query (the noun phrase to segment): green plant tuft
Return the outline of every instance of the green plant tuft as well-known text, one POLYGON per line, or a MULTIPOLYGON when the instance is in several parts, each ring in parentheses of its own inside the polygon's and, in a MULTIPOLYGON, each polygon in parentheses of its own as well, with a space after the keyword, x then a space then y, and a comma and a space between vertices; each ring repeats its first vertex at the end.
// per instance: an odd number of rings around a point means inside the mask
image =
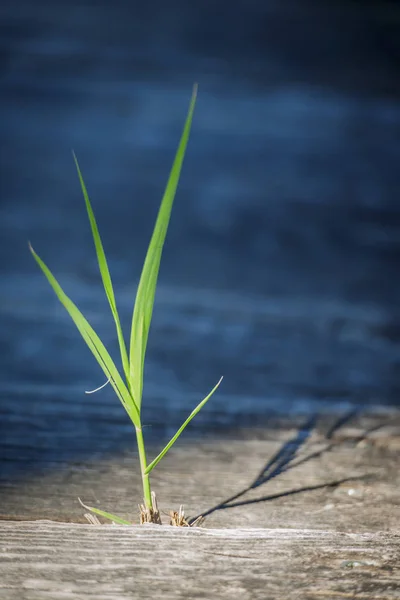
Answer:
MULTIPOLYGON (((212 390, 196 407, 157 457, 149 463, 147 462, 141 421, 144 363, 162 252, 190 132, 197 94, 197 85, 195 85, 184 127, 160 207, 138 286, 133 313, 130 339, 129 356, 127 350, 121 326, 108 265, 95 218, 77 158, 73 155, 87 210, 103 285, 115 323, 122 364, 122 375, 118 370, 101 340, 78 308, 65 293, 47 266, 29 244, 31 253, 46 277, 60 301, 68 312, 89 348, 92 352, 134 425, 137 439, 144 498, 144 508, 147 520, 152 519, 152 515, 158 513, 150 485, 149 474, 170 449, 186 427, 214 393, 222 381, 222 377, 212 390)), ((80 501, 85 508, 116 523, 129 524, 128 522, 110 513, 85 505, 80 501)))

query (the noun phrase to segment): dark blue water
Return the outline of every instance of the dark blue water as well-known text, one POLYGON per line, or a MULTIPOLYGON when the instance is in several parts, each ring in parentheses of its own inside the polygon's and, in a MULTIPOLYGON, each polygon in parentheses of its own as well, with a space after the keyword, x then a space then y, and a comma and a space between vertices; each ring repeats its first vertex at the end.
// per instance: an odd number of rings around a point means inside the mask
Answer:
POLYGON ((3 2, 1 9, 1 150, 0 245, 1 259, 0 400, 3 467, 5 474, 90 452, 114 450, 132 442, 131 426, 109 388, 89 397, 83 393, 104 383, 102 374, 28 252, 28 239, 54 272, 61 283, 112 349, 116 338, 100 285, 90 233, 70 150, 77 153, 98 220, 127 333, 138 277, 187 109, 193 82, 199 82, 199 95, 189 148, 165 249, 147 363, 144 407, 149 439, 168 436, 222 375, 226 376, 219 392, 194 421, 192 432, 259 422, 273 413, 288 414, 399 404, 400 326, 399 312, 400 204, 400 100, 398 39, 400 12, 395 3, 359 3, 265 2, 207 3, 41 2, 3 2))

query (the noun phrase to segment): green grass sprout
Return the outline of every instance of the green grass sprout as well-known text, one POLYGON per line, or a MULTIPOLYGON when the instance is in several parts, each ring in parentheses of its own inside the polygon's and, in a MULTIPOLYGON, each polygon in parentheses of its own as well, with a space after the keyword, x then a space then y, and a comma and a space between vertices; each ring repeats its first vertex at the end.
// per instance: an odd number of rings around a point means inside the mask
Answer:
MULTIPOLYGON (((105 253, 89 197, 77 159, 73 152, 73 156, 84 198, 93 238, 100 272, 105 292, 115 324, 122 365, 122 375, 118 370, 102 341, 74 303, 65 293, 47 266, 29 244, 31 253, 46 277, 58 298, 69 314, 90 349, 129 416, 135 428, 143 488, 144 504, 141 508, 141 522, 160 522, 155 496, 151 489, 149 475, 154 468, 165 455, 191 421, 219 387, 222 377, 211 391, 195 408, 157 457, 148 464, 147 460, 141 422, 141 413, 145 357, 162 252, 190 132, 197 95, 197 84, 193 90, 188 112, 179 144, 161 203, 139 282, 133 313, 130 338, 129 355, 122 330, 110 274, 105 253)), ((123 519, 110 513, 85 505, 79 500, 85 508, 116 523, 130 524, 123 519)), ((99 386, 94 392, 105 386, 99 386)))
POLYGON ((78 500, 82 507, 92 512, 97 515, 101 516, 112 521, 113 522, 117 524, 126 525, 130 525, 132 524, 128 521, 110 513, 84 504, 80 498, 78 498, 78 500))

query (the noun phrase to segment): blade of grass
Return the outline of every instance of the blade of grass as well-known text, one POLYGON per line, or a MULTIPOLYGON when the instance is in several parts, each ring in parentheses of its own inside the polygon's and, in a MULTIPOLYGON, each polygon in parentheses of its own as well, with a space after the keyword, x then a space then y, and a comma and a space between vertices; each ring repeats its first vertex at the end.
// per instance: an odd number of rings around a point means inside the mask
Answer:
POLYGON ((142 398, 144 362, 150 325, 152 316, 158 274, 163 247, 170 218, 171 211, 179 179, 190 131, 197 93, 197 85, 195 85, 183 131, 159 210, 155 226, 145 260, 144 265, 140 279, 133 313, 130 344, 130 376, 131 388, 140 412, 142 398))
MULTIPOLYGON (((151 509, 156 510, 150 486, 149 474, 172 446, 190 422, 219 387, 222 377, 214 388, 196 407, 158 456, 147 466, 147 462, 140 416, 143 386, 144 362, 153 308, 160 262, 173 204, 189 137, 197 93, 197 85, 195 85, 181 137, 158 213, 153 233, 146 256, 138 287, 132 318, 129 353, 128 357, 117 308, 110 274, 102 243, 83 177, 75 153, 73 155, 84 198, 93 238, 102 281, 115 323, 116 327, 123 369, 126 380, 126 385, 105 347, 96 333, 76 306, 65 293, 46 265, 30 246, 31 253, 46 277, 60 301, 68 312, 89 348, 95 357, 135 426, 139 454, 146 514, 152 515, 151 509)), ((130 523, 113 514, 85 505, 79 500, 86 509, 117 523, 129 525, 130 523)))
POLYGON ((72 152, 83 194, 94 241, 99 268, 104 288, 111 310, 115 322, 120 350, 123 369, 124 371, 128 386, 130 386, 129 379, 129 361, 124 338, 117 309, 115 297, 111 278, 101 239, 86 187, 75 153, 72 152))
POLYGON ((135 426, 140 428, 140 416, 134 400, 131 394, 125 385, 114 363, 105 347, 96 333, 76 306, 65 293, 42 259, 36 254, 31 245, 29 245, 31 253, 42 270, 61 303, 65 307, 94 356, 113 387, 117 395, 135 426))
POLYGON ((154 468, 158 463, 165 455, 175 442, 190 422, 197 414, 210 398, 214 393, 217 389, 222 381, 223 377, 221 377, 219 381, 211 391, 196 407, 168 443, 156 458, 149 464, 145 470, 145 474, 149 474, 154 468))
POLYGON ((117 516, 112 514, 93 507, 88 506, 83 503, 79 497, 78 499, 80 503, 85 509, 90 511, 96 514, 112 521, 115 523, 125 525, 131 525, 133 524, 117 516))

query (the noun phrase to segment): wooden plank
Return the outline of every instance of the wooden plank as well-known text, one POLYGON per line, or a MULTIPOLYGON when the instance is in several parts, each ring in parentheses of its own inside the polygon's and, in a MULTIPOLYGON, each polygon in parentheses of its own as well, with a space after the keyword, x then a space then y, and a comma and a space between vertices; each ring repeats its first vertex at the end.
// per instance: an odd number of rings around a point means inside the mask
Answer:
MULTIPOLYGON (((283 527, 368 532, 397 528, 400 520, 399 496, 400 476, 398 466, 399 417, 395 411, 388 416, 366 415, 334 429, 335 419, 322 419, 308 430, 288 421, 271 429, 253 428, 237 430, 231 439, 227 436, 181 444, 173 449, 152 473, 152 484, 157 494, 160 507, 164 512, 184 504, 188 515, 207 514, 207 527, 283 527)), ((117 514, 137 523, 138 516, 137 505, 142 499, 141 483, 137 455, 132 451, 84 461, 48 464, 46 469, 35 471, 19 478, 4 479, 0 486, 0 520, 26 520, 47 519, 64 522, 85 522, 78 497, 88 504, 117 514)))
POLYGON ((68 464, 23 478, 3 483, 1 492, 0 549, 0 597, 5 600, 81 600, 89 597, 98 600, 162 598, 169 600, 200 598, 260 600, 323 599, 394 600, 400 598, 400 530, 398 448, 399 430, 395 411, 389 419, 374 415, 364 416, 346 425, 328 419, 309 429, 290 426, 273 431, 253 428, 237 431, 234 439, 204 440, 175 449, 154 472, 153 483, 158 494, 160 507, 164 512, 186 501, 189 517, 201 513, 208 515, 202 528, 175 528, 168 526, 95 526, 64 521, 84 521, 83 511, 76 499, 79 494, 87 502, 137 522, 136 504, 140 499, 140 481, 135 457, 123 454, 79 464, 68 464))
POLYGON ((251 600, 313 598, 350 598, 362 600, 393 600, 400 597, 399 536, 388 532, 353 534, 332 531, 297 529, 194 529, 153 526, 93 526, 40 521, 33 523, 0 522, 1 570, 0 596, 5 600, 46 600, 94 598, 98 600, 146 599, 211 598, 222 599, 243 598, 251 600))

